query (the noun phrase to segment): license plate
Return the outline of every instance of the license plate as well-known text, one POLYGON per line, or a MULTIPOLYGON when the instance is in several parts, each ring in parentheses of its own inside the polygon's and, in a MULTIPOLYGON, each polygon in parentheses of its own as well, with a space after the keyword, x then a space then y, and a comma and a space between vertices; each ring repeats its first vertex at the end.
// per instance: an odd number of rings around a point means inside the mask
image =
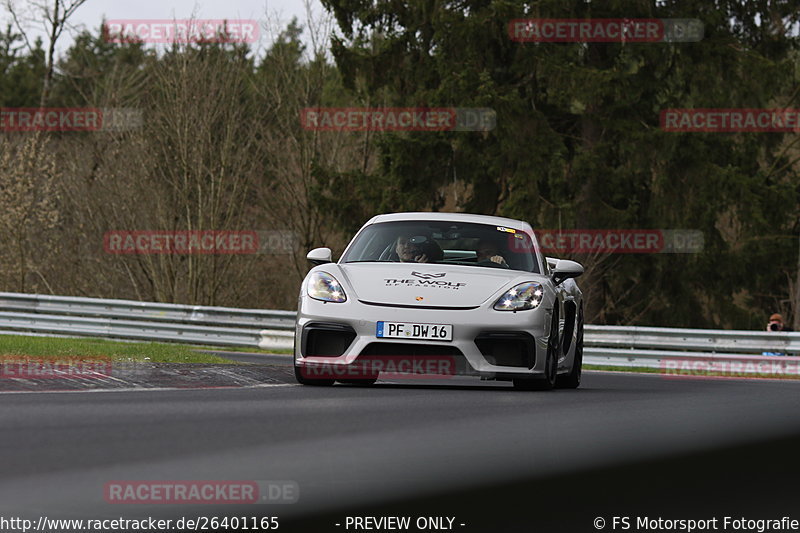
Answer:
POLYGON ((398 338, 428 340, 452 341, 453 326, 444 324, 427 324, 379 321, 377 324, 376 336, 380 338, 398 338))

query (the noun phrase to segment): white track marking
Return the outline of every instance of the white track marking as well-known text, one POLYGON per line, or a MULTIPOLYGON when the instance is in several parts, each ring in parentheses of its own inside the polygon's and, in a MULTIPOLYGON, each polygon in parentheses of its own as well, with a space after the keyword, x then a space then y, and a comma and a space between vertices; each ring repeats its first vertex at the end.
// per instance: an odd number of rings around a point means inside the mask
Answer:
POLYGON ((263 388, 298 386, 297 384, 285 383, 279 383, 277 384, 262 384, 243 386, 196 387, 164 387, 142 388, 93 389, 77 390, 30 391, 0 391, 0 395, 11 394, 65 394, 88 393, 138 392, 145 392, 154 391, 158 392, 165 391, 186 391, 209 390, 217 389, 226 390, 263 388))

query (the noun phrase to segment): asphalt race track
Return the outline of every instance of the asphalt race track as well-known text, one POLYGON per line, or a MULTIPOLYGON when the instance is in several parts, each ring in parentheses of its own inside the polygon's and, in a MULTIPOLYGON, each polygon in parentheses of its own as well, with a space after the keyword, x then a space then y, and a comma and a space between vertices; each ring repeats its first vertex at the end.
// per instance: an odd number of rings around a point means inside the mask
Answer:
MULTIPOLYGON (((800 382, 770 380, 678 379, 654 375, 587 372, 579 391, 519 392, 508 385, 462 378, 438 381, 380 382, 372 388, 343 385, 327 388, 294 386, 290 367, 278 356, 258 365, 266 384, 247 388, 55 393, 2 393, 0 414, 1 442, 0 515, 60 518, 215 515, 280 516, 282 531, 341 531, 347 515, 452 516, 457 531, 593 531, 592 518, 643 514, 675 518, 729 514, 768 518, 800 513, 800 382), (103 484, 117 480, 292 480, 300 486, 299 503, 283 505, 211 506, 168 506, 115 505, 104 502, 103 484)), ((239 361, 255 361, 261 356, 241 355, 239 361)))

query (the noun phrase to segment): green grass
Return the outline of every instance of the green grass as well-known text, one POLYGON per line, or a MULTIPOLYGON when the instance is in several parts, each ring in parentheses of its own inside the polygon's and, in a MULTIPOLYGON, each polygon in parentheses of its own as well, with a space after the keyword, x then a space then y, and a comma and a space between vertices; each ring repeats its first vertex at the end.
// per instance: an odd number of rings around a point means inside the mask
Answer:
POLYGON ((626 367, 616 366, 594 365, 589 365, 585 364, 581 366, 585 370, 597 370, 621 372, 661 373, 664 371, 660 368, 640 367, 626 367))
POLYGON ((276 349, 264 350, 259 348, 243 347, 203 347, 204 350, 225 351, 234 352, 251 353, 274 354, 293 354, 293 350, 291 348, 281 349, 276 349))
POLYGON ((148 362, 171 363, 232 363, 231 361, 209 354, 198 352, 197 347, 177 344, 157 343, 120 342, 93 338, 57 338, 14 335, 0 335, 0 358, 11 356, 26 356, 46 358, 81 357, 109 357, 114 362, 148 362))

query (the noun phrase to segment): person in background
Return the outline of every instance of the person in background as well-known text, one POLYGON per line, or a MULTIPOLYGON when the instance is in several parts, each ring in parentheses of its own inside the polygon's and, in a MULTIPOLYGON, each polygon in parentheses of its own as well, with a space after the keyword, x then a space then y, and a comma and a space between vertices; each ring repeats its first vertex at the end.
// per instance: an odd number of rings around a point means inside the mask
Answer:
POLYGON ((793 332, 792 328, 786 325, 781 314, 775 313, 770 316, 766 329, 768 331, 772 331, 793 332))
MULTIPOLYGON (((766 327, 766 331, 771 332, 789 332, 793 331, 791 328, 785 325, 781 314, 775 313, 770 316, 766 327)), ((764 351, 761 355, 768 356, 785 356, 785 353, 779 352, 764 351)))

